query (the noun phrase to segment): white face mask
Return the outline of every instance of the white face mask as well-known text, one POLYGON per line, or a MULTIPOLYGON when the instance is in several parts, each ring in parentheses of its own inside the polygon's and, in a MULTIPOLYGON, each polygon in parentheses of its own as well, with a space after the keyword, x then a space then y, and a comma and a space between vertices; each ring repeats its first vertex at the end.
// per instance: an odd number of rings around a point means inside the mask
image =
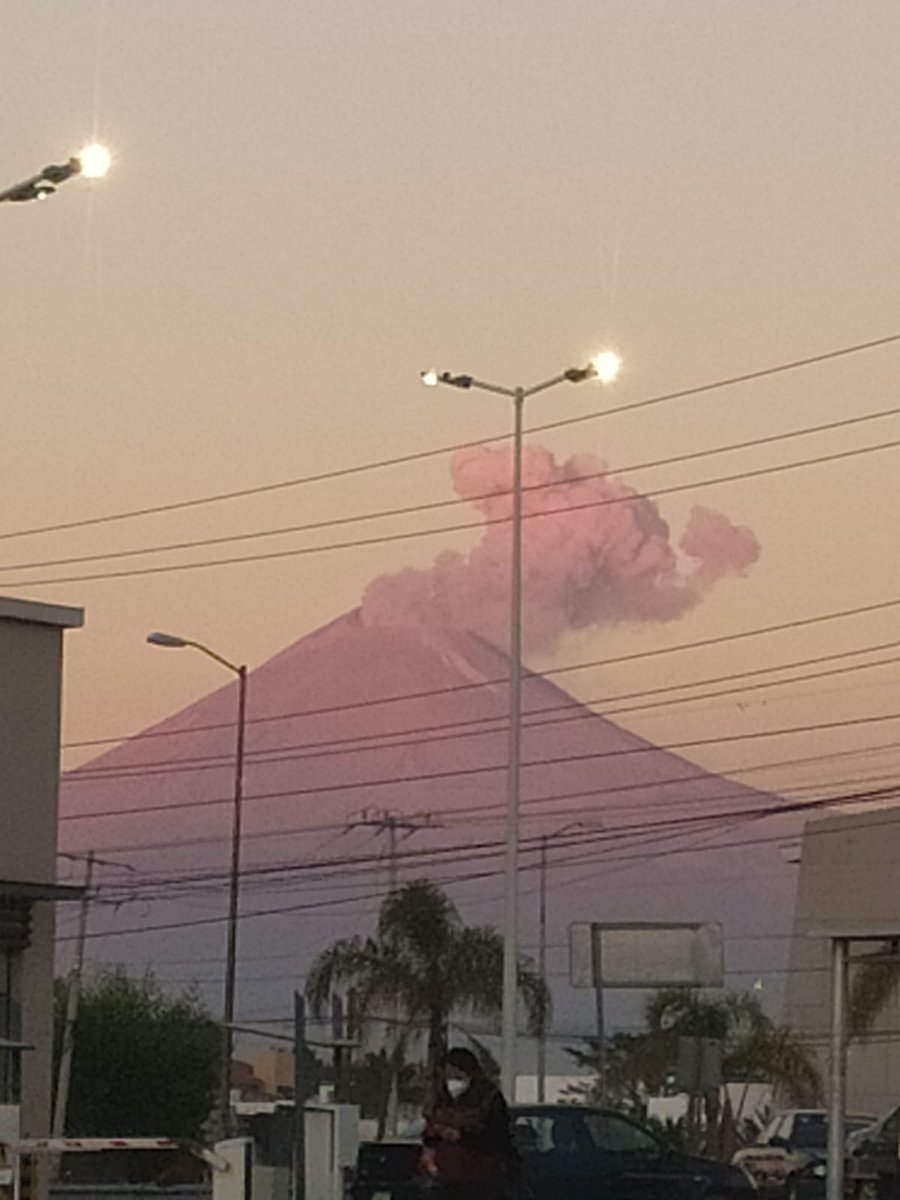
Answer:
POLYGON ((466 1079, 451 1079, 447 1081, 447 1089, 452 1098, 457 1098, 464 1094, 470 1085, 470 1081, 466 1079))

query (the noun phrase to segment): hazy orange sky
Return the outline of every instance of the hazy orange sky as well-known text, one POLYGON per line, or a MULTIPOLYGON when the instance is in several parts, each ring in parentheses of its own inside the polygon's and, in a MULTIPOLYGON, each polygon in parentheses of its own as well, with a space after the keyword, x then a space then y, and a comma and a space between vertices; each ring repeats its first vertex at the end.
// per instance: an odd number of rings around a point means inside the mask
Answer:
MULTIPOLYGON (((627 364, 616 388, 563 388, 532 403, 530 424, 596 411, 599 419, 543 437, 555 453, 598 452, 615 468, 895 406, 898 350, 889 348, 769 380, 602 420, 603 408, 900 330, 899 6, 892 0, 521 0, 517 3, 206 0, 8 0, 3 5, 3 182, 14 182, 99 135, 117 155, 111 177, 97 186, 75 179, 44 205, 2 206, 4 308, 0 339, 4 367, 2 525, 12 531, 271 482, 504 432, 511 416, 502 399, 420 387, 418 371, 433 364, 508 383, 536 381, 613 344, 627 364)), ((67 638, 66 740, 131 734, 224 682, 216 666, 193 654, 166 655, 143 644, 152 627, 190 635, 251 666, 356 603, 371 576, 472 544, 467 534, 131 579, 43 584, 40 579, 332 542, 334 531, 87 566, 27 570, 20 564, 247 531, 450 497, 444 458, 249 499, 77 531, 1 541, 0 592, 86 607, 87 628, 67 638)), ((557 665, 803 617, 900 596, 895 449, 660 499, 677 536, 693 503, 709 504, 756 531, 763 555, 745 579, 729 581, 674 626, 596 630, 567 638, 551 658, 557 665)), ((897 665, 627 719, 630 726, 660 741, 894 712, 897 665)), ((900 609, 884 615, 571 677, 566 684, 584 698, 855 648, 900 637, 900 609)), ((899 438, 896 417, 832 434, 626 476, 639 488, 662 487, 899 438)), ((713 768, 900 738, 895 723, 711 751, 697 758, 713 768)), ((339 539, 445 524, 443 514, 340 528, 339 539)), ((846 778, 846 762, 767 776, 769 786, 846 778)), ((885 755, 853 762, 857 776, 884 766, 885 755)))

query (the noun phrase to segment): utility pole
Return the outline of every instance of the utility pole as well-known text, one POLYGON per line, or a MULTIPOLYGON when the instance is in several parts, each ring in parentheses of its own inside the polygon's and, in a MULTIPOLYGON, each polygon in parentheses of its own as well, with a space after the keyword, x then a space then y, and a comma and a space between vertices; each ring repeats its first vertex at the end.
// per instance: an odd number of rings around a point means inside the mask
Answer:
MULTIPOLYGON (((540 844, 539 889, 539 955, 538 966, 541 982, 546 988, 547 980, 546 955, 547 931, 547 854, 549 837, 545 834, 541 837, 540 844)), ((538 1033, 537 1060, 537 1102, 542 1105, 545 1101, 546 1077, 547 1024, 547 1015, 543 1012, 538 1033)))
POLYGON ((434 821, 430 813, 405 817, 387 810, 374 812, 364 809, 358 818, 348 825, 347 833, 356 828, 368 828, 374 830, 378 835, 386 834, 388 841, 387 853, 389 894, 395 893, 398 889, 398 847, 401 833, 404 841, 425 829, 441 828, 434 821))
POLYGON ((61 1054, 57 1080, 57 1087, 52 1126, 52 1136, 59 1139, 65 1135, 65 1125, 74 1043, 74 1031, 77 1017, 84 963, 87 929, 95 860, 94 851, 87 854, 83 895, 81 899, 74 962, 70 973, 67 991, 67 1001, 61 1054))
POLYGON ((305 1104, 308 1092, 308 1082, 305 1075, 306 1039, 305 1010, 305 1001, 301 992, 294 991, 294 1030, 293 1034, 294 1056, 294 1175, 293 1200, 305 1200, 306 1190, 305 1117, 305 1104))
MULTIPOLYGON (((378 835, 386 834, 387 838, 388 880, 388 893, 392 896, 397 892, 399 884, 398 846, 401 833, 404 841, 424 829, 439 828, 433 820, 431 814, 405 817, 387 810, 372 813, 364 809, 358 819, 348 826, 348 830, 355 828, 370 828, 378 835)), ((401 1042, 399 1006, 395 1003, 392 1008, 386 1039, 391 1060, 390 1081, 384 1123, 384 1131, 387 1136, 396 1136, 398 1124, 399 1094, 399 1050, 401 1042)))

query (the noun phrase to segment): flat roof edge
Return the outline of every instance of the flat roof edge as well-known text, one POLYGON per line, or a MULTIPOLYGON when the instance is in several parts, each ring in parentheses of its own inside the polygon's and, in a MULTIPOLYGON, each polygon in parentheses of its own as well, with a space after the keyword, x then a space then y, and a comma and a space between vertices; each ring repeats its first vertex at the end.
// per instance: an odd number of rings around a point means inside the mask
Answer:
POLYGON ((0 620, 13 620, 28 623, 40 624, 63 628, 81 628, 84 623, 84 610, 80 608, 26 600, 17 598, 0 596, 0 620))
POLYGON ((29 900, 68 901, 79 899, 84 895, 86 888, 82 885, 75 885, 32 881, 0 880, 0 898, 15 898, 29 900))

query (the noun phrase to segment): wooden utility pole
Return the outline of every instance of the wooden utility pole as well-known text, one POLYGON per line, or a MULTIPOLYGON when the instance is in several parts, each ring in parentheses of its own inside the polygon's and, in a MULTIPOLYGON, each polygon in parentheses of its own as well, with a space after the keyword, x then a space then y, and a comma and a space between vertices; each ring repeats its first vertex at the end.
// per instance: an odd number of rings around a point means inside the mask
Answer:
MULTIPOLYGON (((363 810, 359 818, 348 827, 348 831, 354 828, 370 828, 378 835, 387 835, 388 895, 395 895, 399 885, 399 869, 398 848, 401 834, 405 840, 426 829, 438 828, 430 814, 414 815, 407 817, 386 810, 379 812, 363 810)), ((387 1136, 397 1136, 399 1100, 399 1064, 397 1060, 401 1038, 399 1007, 395 1004, 389 1017, 390 1023, 386 1038, 391 1064, 389 1090, 385 1114, 384 1131, 387 1136)))
POLYGON ((92 850, 87 855, 83 895, 80 904, 78 929, 76 939, 75 955, 67 986, 67 1001, 52 1127, 52 1137, 59 1138, 64 1136, 74 1043, 74 1033, 78 1010, 84 963, 88 920, 95 858, 92 850))
MULTIPOLYGON (((542 984, 546 987, 547 981, 546 953, 547 949, 547 855, 549 837, 545 833, 540 841, 539 892, 539 946, 538 969, 542 984)), ((547 1016, 545 1012, 541 1017, 538 1034, 537 1057, 537 1102, 542 1105, 545 1101, 546 1079, 547 1026, 547 1016)))

